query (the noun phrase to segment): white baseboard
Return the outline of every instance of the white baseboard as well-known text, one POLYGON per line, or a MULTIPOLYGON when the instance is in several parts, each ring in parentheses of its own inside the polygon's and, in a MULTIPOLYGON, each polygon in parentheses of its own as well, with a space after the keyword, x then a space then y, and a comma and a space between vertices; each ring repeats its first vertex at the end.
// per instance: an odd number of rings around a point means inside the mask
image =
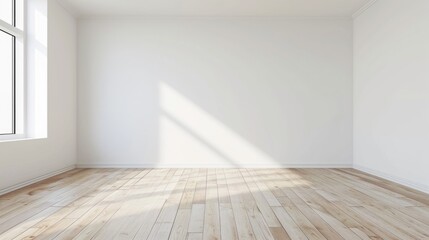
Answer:
POLYGON ((77 164, 76 167, 79 168, 351 168, 354 166, 351 164, 242 164, 238 165, 224 164, 77 164))
POLYGON ((360 171, 379 177, 388 180, 405 186, 425 193, 429 194, 429 186, 417 183, 410 181, 407 179, 395 176, 387 173, 372 169, 368 168, 358 165, 354 165, 353 168, 360 171))
POLYGON ((49 178, 60 174, 74 169, 77 167, 74 165, 72 165, 49 173, 43 175, 35 178, 33 178, 24 182, 19 183, 9 187, 2 189, 0 189, 0 196, 5 194, 19 189, 38 182, 49 178))
POLYGON ((406 186, 429 194, 429 186, 427 185, 420 184, 386 173, 361 166, 349 164, 263 164, 249 164, 236 166, 234 165, 224 165, 220 164, 214 165, 179 164, 175 165, 167 164, 79 164, 75 165, 72 165, 43 175, 0 190, 0 196, 38 182, 60 174, 77 168, 353 168, 372 175, 406 186))

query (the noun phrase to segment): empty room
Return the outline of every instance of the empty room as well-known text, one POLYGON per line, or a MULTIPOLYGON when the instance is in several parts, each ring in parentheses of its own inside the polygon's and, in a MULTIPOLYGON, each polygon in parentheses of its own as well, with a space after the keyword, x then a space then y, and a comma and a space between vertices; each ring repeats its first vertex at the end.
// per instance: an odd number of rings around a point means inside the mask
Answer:
POLYGON ((25 239, 75 240, 79 239, 112 240, 263 240, 429 240, 429 0, 80 0, 0 0, 0 240, 25 239))

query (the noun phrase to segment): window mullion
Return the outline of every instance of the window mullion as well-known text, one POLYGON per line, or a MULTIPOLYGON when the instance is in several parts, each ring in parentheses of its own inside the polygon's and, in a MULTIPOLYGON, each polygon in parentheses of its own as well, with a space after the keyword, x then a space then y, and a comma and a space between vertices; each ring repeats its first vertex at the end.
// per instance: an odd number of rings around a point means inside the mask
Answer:
POLYGON ((22 38, 24 34, 23 31, 11 25, 0 19, 0 30, 1 30, 9 34, 19 38, 22 38))

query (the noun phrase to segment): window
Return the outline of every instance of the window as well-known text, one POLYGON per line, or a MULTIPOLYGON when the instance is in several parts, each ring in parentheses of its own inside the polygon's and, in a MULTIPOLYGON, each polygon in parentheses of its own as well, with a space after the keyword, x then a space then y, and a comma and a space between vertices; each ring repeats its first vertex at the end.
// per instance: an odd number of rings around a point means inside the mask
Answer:
POLYGON ((22 5, 16 0, 0 0, 0 135, 14 135, 21 132, 20 126, 17 126, 17 122, 21 122, 20 114, 17 114, 17 110, 21 111, 21 109, 17 109, 17 103, 21 104, 21 99, 17 99, 17 96, 21 96, 23 89, 17 89, 17 85, 22 88, 22 80, 23 73, 17 73, 17 70, 22 71, 23 59, 22 49, 23 38, 22 23, 23 21, 18 19, 18 16, 21 11, 17 11, 17 7, 22 5))
POLYGON ((0 35, 0 101, 0 134, 15 134, 15 109, 14 104, 15 106, 14 91, 15 93, 14 84, 15 80, 14 67, 14 53, 15 37, 1 30, 0 35))

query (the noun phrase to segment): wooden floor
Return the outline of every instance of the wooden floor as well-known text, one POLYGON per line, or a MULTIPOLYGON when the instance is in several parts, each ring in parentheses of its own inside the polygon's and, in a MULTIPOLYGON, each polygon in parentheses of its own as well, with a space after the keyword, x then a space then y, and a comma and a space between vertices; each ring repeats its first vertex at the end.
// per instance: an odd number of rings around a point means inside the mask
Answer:
POLYGON ((405 187, 350 169, 153 169, 77 169, 0 197, 0 239, 139 239, 222 239, 226 240, 241 239, 382 239, 429 239, 429 196, 405 187))

